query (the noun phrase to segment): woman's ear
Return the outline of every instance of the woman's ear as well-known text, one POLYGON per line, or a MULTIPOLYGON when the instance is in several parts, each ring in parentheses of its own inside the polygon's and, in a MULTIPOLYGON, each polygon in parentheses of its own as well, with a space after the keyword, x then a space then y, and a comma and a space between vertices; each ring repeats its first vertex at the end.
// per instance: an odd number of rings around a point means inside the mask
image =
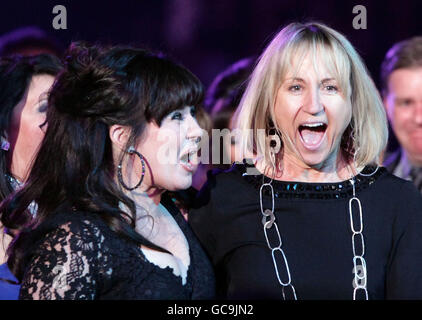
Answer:
POLYGON ((126 126, 115 124, 117 125, 112 125, 109 130, 109 136, 111 140, 113 145, 119 149, 123 151, 126 146, 130 135, 130 128, 126 126))

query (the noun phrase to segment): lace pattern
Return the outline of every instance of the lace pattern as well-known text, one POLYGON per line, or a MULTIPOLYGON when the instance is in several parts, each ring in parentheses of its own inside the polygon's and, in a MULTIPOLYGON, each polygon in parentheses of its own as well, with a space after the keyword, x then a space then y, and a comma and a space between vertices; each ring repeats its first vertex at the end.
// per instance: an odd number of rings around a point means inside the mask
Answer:
POLYGON ((79 225, 74 222, 69 222, 60 226, 55 230, 49 233, 40 245, 34 258, 25 276, 21 291, 21 297, 25 298, 44 299, 92 299, 96 296, 97 271, 100 265, 103 271, 108 270, 108 274, 111 275, 113 269, 107 267, 107 255, 103 254, 105 247, 104 238, 101 234, 99 228, 94 225, 89 220, 83 220, 79 225))
POLYGON ((34 247, 28 268, 25 273, 20 294, 20 299, 192 299, 211 299, 214 294, 214 277, 210 263, 182 217, 179 213, 176 219, 189 242, 191 250, 192 262, 188 270, 186 285, 182 285, 181 277, 175 276, 170 268, 163 269, 149 262, 137 245, 118 236, 98 217, 92 214, 77 212, 59 214, 54 222, 56 226, 49 231, 34 247))

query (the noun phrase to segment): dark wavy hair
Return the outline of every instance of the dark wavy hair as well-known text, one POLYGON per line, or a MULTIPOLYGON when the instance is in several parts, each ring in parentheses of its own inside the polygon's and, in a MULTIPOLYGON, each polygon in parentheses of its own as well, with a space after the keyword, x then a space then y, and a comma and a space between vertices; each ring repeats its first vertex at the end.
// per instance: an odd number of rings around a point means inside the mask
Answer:
MULTIPOLYGON (((0 135, 5 136, 10 127, 13 111, 17 104, 20 102, 28 88, 33 76, 46 74, 47 75, 55 76, 62 70, 62 65, 59 59, 53 55, 44 54, 36 56, 28 57, 16 56, 8 58, 0 58, 0 135)), ((4 178, 6 174, 12 175, 9 170, 11 164, 8 162, 7 153, 12 151, 0 150, 0 200, 5 199, 13 190, 8 179, 4 178)))
POLYGON ((163 118, 174 110, 192 105, 197 106, 202 103, 203 91, 201 82, 188 70, 164 57, 146 50, 124 47, 113 47, 109 48, 81 43, 73 43, 66 54, 64 71, 59 75, 50 94, 47 115, 48 128, 25 187, 4 201, 0 207, 3 224, 9 228, 20 229, 19 234, 9 249, 8 267, 20 282, 26 267, 31 257, 31 244, 44 237, 40 224, 47 224, 54 216, 64 211, 76 214, 80 211, 96 214, 117 234, 137 244, 163 251, 168 251, 152 243, 135 231, 136 208, 134 202, 125 195, 114 179, 115 166, 112 154, 112 144, 108 134, 110 126, 118 124, 130 127, 131 133, 126 147, 135 144, 142 134, 148 122, 153 121, 160 125, 163 118), (24 218, 27 206, 33 201, 38 204, 38 211, 34 219, 24 218), (129 208, 129 213, 122 211, 119 207, 119 201, 129 208))

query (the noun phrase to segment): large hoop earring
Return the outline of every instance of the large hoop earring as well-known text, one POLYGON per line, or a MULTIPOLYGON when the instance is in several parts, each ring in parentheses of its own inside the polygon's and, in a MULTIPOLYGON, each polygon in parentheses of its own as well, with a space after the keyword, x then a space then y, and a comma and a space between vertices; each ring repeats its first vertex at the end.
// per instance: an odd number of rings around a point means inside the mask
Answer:
POLYGON ((0 149, 5 150, 3 151, 8 151, 10 148, 10 143, 7 139, 2 136, 1 135, 0 140, 1 144, 0 149))
POLYGON ((143 181, 146 169, 145 168, 145 161, 142 155, 137 151, 135 149, 133 146, 130 146, 127 151, 127 153, 132 154, 136 154, 140 159, 142 166, 142 172, 140 181, 133 187, 130 187, 125 184, 123 180, 122 169, 123 156, 117 168, 118 178, 119 182, 126 190, 131 191, 139 187, 143 181))

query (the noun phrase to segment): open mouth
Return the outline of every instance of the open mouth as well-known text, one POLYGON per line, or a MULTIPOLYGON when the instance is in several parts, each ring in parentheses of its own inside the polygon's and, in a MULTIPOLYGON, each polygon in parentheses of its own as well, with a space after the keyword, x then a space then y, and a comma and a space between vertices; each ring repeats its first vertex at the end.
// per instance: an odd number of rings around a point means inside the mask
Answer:
POLYGON ((319 147, 325 135, 327 128, 327 124, 320 122, 315 122, 313 123, 305 123, 299 126, 298 130, 302 141, 305 147, 309 149, 313 150, 319 147))
POLYGON ((188 171, 193 172, 196 168, 198 164, 198 149, 194 149, 184 154, 180 157, 180 162, 183 167, 188 171))

